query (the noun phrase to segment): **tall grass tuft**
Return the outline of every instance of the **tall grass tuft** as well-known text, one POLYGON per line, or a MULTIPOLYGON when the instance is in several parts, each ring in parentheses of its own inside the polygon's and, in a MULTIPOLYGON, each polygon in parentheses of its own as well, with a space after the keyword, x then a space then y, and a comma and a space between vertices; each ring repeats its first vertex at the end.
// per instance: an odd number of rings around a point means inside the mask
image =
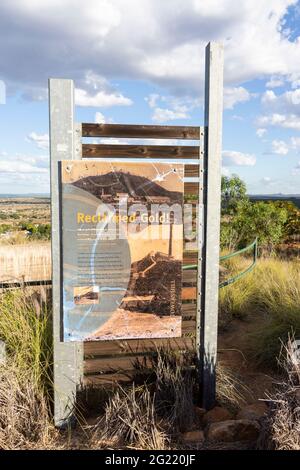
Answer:
POLYGON ((52 440, 53 434, 53 427, 49 418, 48 409, 48 404, 43 390, 37 385, 30 369, 20 369, 13 361, 9 360, 7 364, 0 365, 0 449, 5 450, 39 448, 47 448, 52 440))
POLYGON ((274 258, 261 258, 254 271, 235 283, 220 290, 220 326, 227 326, 233 318, 261 317, 255 332, 249 336, 249 347, 259 364, 276 365, 282 341, 286 342, 290 333, 300 336, 300 264, 298 258, 291 261, 284 261, 274 258))
POLYGON ((268 397, 270 405, 268 415, 264 421, 262 430, 258 444, 258 449, 279 450, 300 450, 300 369, 299 358, 295 355, 292 337, 289 337, 282 349, 279 358, 281 368, 285 373, 282 383, 278 385, 277 389, 272 395, 268 397))
POLYGON ((158 420, 153 397, 147 387, 136 388, 134 384, 126 389, 119 386, 116 392, 110 397, 106 406, 104 416, 101 417, 96 427, 96 436, 100 432, 101 438, 106 441, 112 441, 115 445, 124 446, 128 446, 141 449, 158 450, 163 450, 168 448, 169 441, 166 433, 160 425, 158 420))
POLYGON ((50 380, 50 372, 52 361, 51 330, 49 306, 43 293, 39 295, 33 292, 29 295, 25 290, 17 289, 7 291, 0 296, 0 339, 5 342, 8 354, 13 361, 17 369, 21 371, 26 370, 30 370, 35 383, 39 386, 45 385, 45 381, 50 380))

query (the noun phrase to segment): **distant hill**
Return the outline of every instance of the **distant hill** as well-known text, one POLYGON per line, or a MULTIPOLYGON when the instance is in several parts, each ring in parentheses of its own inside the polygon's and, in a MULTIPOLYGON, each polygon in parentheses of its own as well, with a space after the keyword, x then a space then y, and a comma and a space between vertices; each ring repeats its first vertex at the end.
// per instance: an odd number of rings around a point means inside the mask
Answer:
POLYGON ((252 201, 289 201, 293 203, 299 208, 300 208, 300 194, 292 194, 288 195, 282 194, 278 193, 280 194, 262 195, 248 195, 249 199, 252 201))
POLYGON ((100 199, 104 195, 110 195, 114 197, 119 193, 126 193, 130 196, 135 197, 154 196, 170 198, 171 202, 180 202, 182 198, 182 194, 180 192, 170 191, 145 177, 123 172, 113 172, 113 171, 106 174, 86 177, 71 183, 75 186, 87 191, 100 199))

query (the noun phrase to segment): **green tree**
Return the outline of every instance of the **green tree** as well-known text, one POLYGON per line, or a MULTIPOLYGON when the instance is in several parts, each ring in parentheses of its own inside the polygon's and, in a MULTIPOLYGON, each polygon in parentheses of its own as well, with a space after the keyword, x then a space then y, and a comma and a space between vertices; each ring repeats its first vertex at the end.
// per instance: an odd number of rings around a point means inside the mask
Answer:
POLYGON ((285 208, 281 208, 272 202, 256 202, 252 203, 248 201, 238 204, 237 212, 230 222, 231 227, 236 237, 238 247, 242 247, 245 246, 251 242, 257 237, 260 245, 271 249, 284 238, 284 230, 287 219, 287 212, 285 208))
POLYGON ((248 200, 246 193, 246 186, 244 182, 236 175, 232 175, 231 177, 222 176, 221 185, 221 209, 223 215, 232 215, 236 213, 238 208, 239 204, 248 200))

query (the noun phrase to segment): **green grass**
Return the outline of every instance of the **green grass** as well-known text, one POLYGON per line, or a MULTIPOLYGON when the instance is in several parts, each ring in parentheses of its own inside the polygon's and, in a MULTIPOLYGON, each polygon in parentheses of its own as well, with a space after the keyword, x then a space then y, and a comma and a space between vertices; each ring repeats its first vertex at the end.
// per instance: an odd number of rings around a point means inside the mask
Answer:
POLYGON ((260 315, 264 321, 259 323, 256 330, 249 338, 249 346, 254 356, 258 362, 270 365, 276 364, 282 341, 286 342, 289 334, 293 333, 297 339, 300 335, 300 264, 298 259, 284 261, 274 258, 259 259, 255 270, 230 286, 220 289, 220 326, 225 327, 235 318, 243 318, 260 315))
POLYGON ((35 381, 38 386, 45 386, 46 382, 50 379, 50 372, 52 362, 51 341, 51 327, 49 305, 45 297, 45 291, 41 291, 41 295, 33 292, 29 296, 27 292, 20 289, 14 289, 1 294, 0 301, 0 339, 5 342, 8 355, 15 365, 17 370, 30 370, 35 381))

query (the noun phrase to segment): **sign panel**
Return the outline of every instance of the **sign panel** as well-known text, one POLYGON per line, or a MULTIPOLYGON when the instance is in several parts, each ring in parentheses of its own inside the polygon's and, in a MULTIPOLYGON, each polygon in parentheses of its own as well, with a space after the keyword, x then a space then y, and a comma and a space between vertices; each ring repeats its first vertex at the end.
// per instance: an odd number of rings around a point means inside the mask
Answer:
POLYGON ((78 161, 61 161, 61 193, 62 215, 63 331, 64 341, 101 340, 177 337, 181 336, 181 303, 183 243, 183 187, 184 166, 179 164, 78 161))

